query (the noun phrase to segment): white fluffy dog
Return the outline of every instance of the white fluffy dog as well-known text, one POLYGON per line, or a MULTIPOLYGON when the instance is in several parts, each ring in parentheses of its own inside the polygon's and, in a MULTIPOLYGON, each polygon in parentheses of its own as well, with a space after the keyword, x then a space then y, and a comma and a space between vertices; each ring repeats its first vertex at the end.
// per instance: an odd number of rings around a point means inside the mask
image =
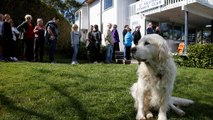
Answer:
POLYGON ((138 70, 138 80, 131 88, 131 93, 135 101, 135 106, 137 110, 136 120, 143 120, 153 118, 153 114, 151 112, 152 109, 159 110, 158 120, 167 120, 167 112, 170 106, 170 108, 180 115, 185 115, 184 111, 183 111, 174 105, 188 105, 194 102, 193 101, 181 98, 171 97, 172 89, 173 91, 173 86, 176 75, 176 67, 173 59, 166 42, 162 37, 156 34, 153 34, 144 36, 140 41, 138 45, 132 49, 133 58, 137 59, 140 63, 138 70))

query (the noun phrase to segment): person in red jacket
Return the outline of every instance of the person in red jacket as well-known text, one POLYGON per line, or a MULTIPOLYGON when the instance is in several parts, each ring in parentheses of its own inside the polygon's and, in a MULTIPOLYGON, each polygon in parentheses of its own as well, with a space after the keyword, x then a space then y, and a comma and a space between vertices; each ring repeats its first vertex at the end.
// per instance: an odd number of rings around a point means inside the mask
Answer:
POLYGON ((36 42, 35 49, 35 61, 43 62, 41 61, 43 61, 44 47, 45 39, 44 41, 45 26, 44 26, 42 18, 38 18, 37 20, 37 24, 34 29, 33 32, 34 30, 35 36, 35 44, 36 42))
POLYGON ((32 16, 27 14, 26 16, 25 14, 25 21, 17 27, 18 30, 22 32, 24 32, 24 39, 26 47, 25 54, 25 56, 27 61, 34 61, 34 31, 33 33, 34 28, 32 24, 32 16))

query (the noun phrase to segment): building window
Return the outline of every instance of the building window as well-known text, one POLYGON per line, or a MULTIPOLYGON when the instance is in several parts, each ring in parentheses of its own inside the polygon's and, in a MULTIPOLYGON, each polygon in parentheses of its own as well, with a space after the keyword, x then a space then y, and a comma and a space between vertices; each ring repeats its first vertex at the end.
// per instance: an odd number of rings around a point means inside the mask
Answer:
POLYGON ((108 9, 108 8, 112 7, 112 2, 114 1, 110 0, 104 0, 104 10, 108 9))
POLYGON ((168 23, 162 23, 161 22, 160 27, 162 34, 162 36, 166 39, 172 39, 172 25, 168 23))

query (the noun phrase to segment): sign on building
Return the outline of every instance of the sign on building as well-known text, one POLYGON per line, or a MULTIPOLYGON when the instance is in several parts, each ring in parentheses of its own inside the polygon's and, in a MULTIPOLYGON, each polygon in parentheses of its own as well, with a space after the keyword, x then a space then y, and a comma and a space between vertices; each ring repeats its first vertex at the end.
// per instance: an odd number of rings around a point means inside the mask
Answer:
POLYGON ((142 0, 138 3, 140 4, 136 4, 136 13, 142 12, 148 10, 159 6, 164 5, 164 1, 166 0, 142 0))

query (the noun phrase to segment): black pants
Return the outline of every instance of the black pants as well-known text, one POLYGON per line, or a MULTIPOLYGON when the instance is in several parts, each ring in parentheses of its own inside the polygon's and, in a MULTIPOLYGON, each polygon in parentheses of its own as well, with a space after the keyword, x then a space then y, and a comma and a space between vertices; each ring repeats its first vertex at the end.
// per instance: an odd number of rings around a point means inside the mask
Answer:
POLYGON ((96 47, 95 49, 95 44, 91 42, 90 42, 88 46, 87 47, 87 58, 89 63, 93 63, 94 62, 96 47))
POLYGON ((120 51, 119 44, 119 42, 115 42, 117 43, 114 43, 113 48, 113 56, 112 58, 114 61, 115 57, 115 51, 120 51))
POLYGON ((30 39, 25 39, 26 51, 25 52, 26 60, 29 61, 33 61, 34 59, 34 39, 32 38, 30 39))
POLYGON ((10 57, 13 57, 12 54, 14 52, 13 47, 13 42, 15 42, 11 39, 6 39, 8 38, 4 39, 3 44, 3 54, 4 58, 9 60, 10 57))
POLYGON ((36 42, 35 49, 35 60, 41 62, 43 61, 44 49, 44 44, 45 40, 41 38, 35 38, 35 44, 36 42))
POLYGON ((94 61, 97 61, 97 63, 100 59, 100 43, 96 43, 95 46, 94 57, 94 61))
POLYGON ((55 62, 55 58, 54 55, 55 57, 55 52, 57 43, 57 39, 52 39, 54 40, 49 40, 50 46, 50 55, 49 53, 50 62, 55 62))
POLYGON ((126 49, 126 59, 129 60, 131 59, 130 52, 131 46, 127 46, 129 47, 126 47, 125 51, 126 49))

